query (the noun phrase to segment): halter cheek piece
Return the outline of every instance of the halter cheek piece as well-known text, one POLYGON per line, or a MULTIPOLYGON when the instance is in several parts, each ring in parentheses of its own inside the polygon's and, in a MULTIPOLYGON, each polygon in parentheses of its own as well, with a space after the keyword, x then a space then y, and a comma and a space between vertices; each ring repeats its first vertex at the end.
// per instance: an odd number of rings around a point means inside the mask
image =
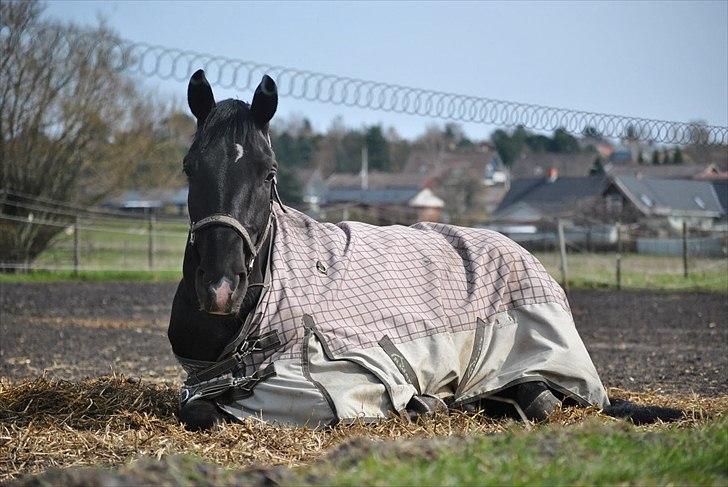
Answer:
POLYGON ((263 233, 258 240, 258 244, 254 244, 249 232, 238 220, 227 214, 216 213, 208 216, 196 222, 191 222, 189 231, 190 235, 189 241, 190 245, 194 245, 195 241, 195 233, 207 227, 214 226, 226 226, 231 228, 240 235, 251 254, 246 261, 246 269, 250 271, 268 236, 272 225, 273 217, 272 206, 274 201, 278 203, 283 211, 286 212, 278 194, 277 187, 277 180, 275 176, 271 181, 271 192, 270 197, 271 211, 263 233))

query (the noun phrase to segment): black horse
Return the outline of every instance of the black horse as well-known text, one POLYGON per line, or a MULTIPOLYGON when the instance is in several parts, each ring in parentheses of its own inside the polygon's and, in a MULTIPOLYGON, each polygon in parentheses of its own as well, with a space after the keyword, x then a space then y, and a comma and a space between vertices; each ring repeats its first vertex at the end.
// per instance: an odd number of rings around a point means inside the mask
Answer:
MULTIPOLYGON (((226 347, 239 333, 247 317, 253 312, 260 297, 269 254, 274 243, 271 228, 271 203, 277 198, 276 185, 277 163, 270 144, 269 124, 277 109, 278 97, 275 81, 265 75, 256 90, 251 105, 231 98, 217 103, 203 71, 199 70, 191 77, 188 88, 188 104, 197 121, 196 135, 184 162, 184 169, 189 181, 189 212, 192 225, 184 256, 183 275, 174 299, 168 334, 174 353, 190 361, 215 362, 226 347)), ((500 397, 507 403, 515 404, 521 415, 533 420, 542 420, 562 403, 543 381, 522 383, 501 392, 500 397)), ((232 419, 208 397, 192 401, 182 401, 179 417, 189 429, 205 429, 218 422, 232 419)), ((605 412, 638 422, 677 419, 681 412, 660 408, 646 408, 622 401, 613 401, 605 412)), ((414 400, 407 408, 411 415, 431 411, 433 405, 414 400)), ((479 407, 498 409, 498 404, 482 400, 479 407)))

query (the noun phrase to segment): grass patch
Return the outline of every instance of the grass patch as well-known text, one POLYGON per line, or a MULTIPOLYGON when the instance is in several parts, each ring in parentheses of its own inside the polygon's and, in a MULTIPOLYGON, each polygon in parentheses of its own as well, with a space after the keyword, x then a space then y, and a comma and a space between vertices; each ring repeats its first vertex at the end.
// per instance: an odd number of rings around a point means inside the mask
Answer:
POLYGON ((69 281, 92 282, 176 282, 180 280, 182 276, 181 271, 129 271, 111 270, 89 271, 80 271, 77 275, 72 271, 47 271, 35 270, 23 273, 0 273, 0 283, 66 282, 69 281))
MULTIPOLYGON (((688 260, 688 277, 683 276, 682 258, 673 256, 661 256, 634 254, 624 254, 621 263, 621 288, 627 289, 671 290, 678 291, 698 291, 728 293, 728 258, 709 258, 693 257, 688 260)), ((616 289, 616 258, 614 254, 574 253, 567 256, 568 282, 570 288, 603 289, 616 289)), ((561 277, 559 253, 536 253, 535 255, 544 266, 551 276, 560 281, 561 277)))
POLYGON ((514 427, 499 435, 446 441, 432 449, 413 442, 380 446, 359 459, 351 458, 341 459, 328 465, 314 466, 297 474, 289 483, 293 485, 312 478, 321 483, 332 485, 521 485, 537 484, 555 485, 612 484, 635 483, 641 484, 724 485, 728 480, 728 421, 724 418, 697 428, 667 428, 658 432, 641 430, 625 423, 605 424, 593 421, 577 427, 548 426, 533 433, 514 427))

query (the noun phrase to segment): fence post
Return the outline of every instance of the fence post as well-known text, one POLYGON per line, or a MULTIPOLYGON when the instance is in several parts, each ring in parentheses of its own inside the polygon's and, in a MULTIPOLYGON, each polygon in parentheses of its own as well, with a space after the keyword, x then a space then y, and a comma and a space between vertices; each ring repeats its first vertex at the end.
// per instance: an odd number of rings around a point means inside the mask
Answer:
POLYGON ((621 224, 617 223, 617 244, 616 267, 616 284, 617 290, 621 290, 621 263, 622 243, 622 239, 621 224))
POLYGON ((73 228, 74 240, 74 276, 78 276, 79 273, 80 261, 79 222, 79 216, 76 214, 73 228))
POLYGON ((687 238, 688 234, 687 223, 684 219, 682 225, 682 248, 683 266, 683 270, 684 278, 688 278, 688 245, 687 238))
POLYGON ((565 240, 564 237, 563 222, 560 218, 558 221, 558 236, 560 252, 561 262, 561 276, 562 286, 564 290, 568 292, 568 282, 567 275, 568 277, 567 261, 565 240))
POLYGON ((153 270, 154 266, 155 243, 154 238, 154 231, 155 217, 152 209, 149 210, 148 229, 148 264, 149 270, 153 270))
POLYGON ((592 225, 590 222, 587 229, 586 242, 586 249, 588 253, 592 253, 592 225))

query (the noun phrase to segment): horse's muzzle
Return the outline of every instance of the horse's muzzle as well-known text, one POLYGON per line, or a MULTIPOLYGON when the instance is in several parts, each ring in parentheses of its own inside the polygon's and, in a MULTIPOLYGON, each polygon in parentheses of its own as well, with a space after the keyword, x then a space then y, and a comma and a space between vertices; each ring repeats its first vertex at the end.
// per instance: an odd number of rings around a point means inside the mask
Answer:
POLYGON ((242 298, 241 294, 243 290, 240 285, 245 280, 244 276, 236 276, 232 279, 227 277, 223 277, 211 283, 200 276, 197 282, 197 293, 201 309, 212 314, 226 315, 233 314, 239 309, 242 298))

